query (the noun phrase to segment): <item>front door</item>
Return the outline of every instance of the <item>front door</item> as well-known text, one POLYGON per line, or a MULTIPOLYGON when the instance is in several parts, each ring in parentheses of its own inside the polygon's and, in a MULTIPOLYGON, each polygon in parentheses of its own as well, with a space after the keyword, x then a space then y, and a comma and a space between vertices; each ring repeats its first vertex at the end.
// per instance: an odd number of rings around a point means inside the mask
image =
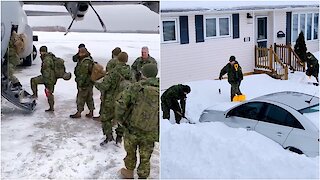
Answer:
POLYGON ((258 47, 267 47, 267 17, 257 17, 257 41, 258 47))

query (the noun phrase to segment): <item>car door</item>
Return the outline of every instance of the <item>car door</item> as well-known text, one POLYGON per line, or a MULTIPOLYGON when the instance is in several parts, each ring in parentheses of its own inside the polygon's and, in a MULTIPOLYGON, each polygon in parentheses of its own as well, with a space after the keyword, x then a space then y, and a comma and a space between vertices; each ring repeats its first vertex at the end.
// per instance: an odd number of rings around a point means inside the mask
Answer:
POLYGON ((241 104, 241 105, 234 108, 228 112, 227 112, 226 116, 226 120, 225 122, 228 126, 233 127, 240 128, 238 127, 245 128, 248 130, 254 130, 255 127, 258 122, 259 116, 261 115, 259 115, 263 105, 263 103, 259 102, 248 102, 250 103, 241 104))
POLYGON ((282 145, 285 141, 288 136, 288 135, 292 130, 293 128, 287 125, 287 119, 290 117, 288 112, 284 109, 278 106, 272 104, 266 103, 263 109, 261 118, 257 124, 254 130, 277 142, 282 145))

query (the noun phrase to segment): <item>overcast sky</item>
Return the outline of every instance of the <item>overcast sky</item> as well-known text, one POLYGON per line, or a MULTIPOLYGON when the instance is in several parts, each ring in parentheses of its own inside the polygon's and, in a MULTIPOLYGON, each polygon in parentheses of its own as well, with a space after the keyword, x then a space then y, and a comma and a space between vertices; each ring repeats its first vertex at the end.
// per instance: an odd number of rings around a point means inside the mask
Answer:
POLYGON ((222 1, 216 1, 210 0, 212 1, 175 1, 169 0, 171 1, 165 0, 161 0, 161 9, 170 9, 185 8, 189 9, 190 8, 206 8, 210 9, 223 8, 229 8, 242 6, 261 5, 312 5, 319 4, 319 1, 297 1, 293 0, 287 1, 241 1, 232 1, 228 0, 222 1))
MULTIPOLYGON (((159 14, 153 12, 146 7, 142 5, 100 5, 98 6, 94 6, 95 9, 99 14, 106 26, 108 31, 109 30, 113 31, 118 30, 148 30, 157 31, 159 24, 159 14)), ((28 23, 32 26, 63 26, 67 28, 70 24, 72 20, 71 16, 70 15, 66 16, 28 16, 28 23)), ((85 18, 81 21, 74 22, 71 29, 84 29, 103 30, 97 17, 91 7, 89 6, 88 12, 86 13, 85 18)), ((49 11, 68 12, 64 6, 54 6, 32 5, 24 5, 22 9, 29 10, 49 11)))

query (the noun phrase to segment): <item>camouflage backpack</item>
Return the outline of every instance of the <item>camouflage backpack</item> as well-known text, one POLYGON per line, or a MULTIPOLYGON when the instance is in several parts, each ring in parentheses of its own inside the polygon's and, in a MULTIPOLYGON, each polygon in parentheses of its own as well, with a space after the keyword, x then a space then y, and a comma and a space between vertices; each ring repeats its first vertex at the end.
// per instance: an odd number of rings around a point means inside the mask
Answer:
POLYGON ((153 132, 158 132, 159 130, 159 87, 158 87, 147 85, 143 86, 142 85, 140 89, 137 93, 137 99, 133 106, 134 106, 132 112, 130 122, 130 126, 144 131, 153 132))
POLYGON ((66 69, 64 64, 64 60, 63 59, 58 57, 54 57, 54 68, 55 76, 58 80, 58 78, 63 78, 64 74, 66 73, 66 69))

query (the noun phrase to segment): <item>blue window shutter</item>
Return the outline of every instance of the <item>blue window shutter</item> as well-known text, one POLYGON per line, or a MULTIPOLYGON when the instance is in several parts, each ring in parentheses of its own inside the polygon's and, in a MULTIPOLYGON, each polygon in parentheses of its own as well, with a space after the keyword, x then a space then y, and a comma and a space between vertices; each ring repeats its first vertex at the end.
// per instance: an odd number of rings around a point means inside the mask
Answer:
POLYGON ((203 15, 195 15, 195 19, 196 33, 196 42, 204 42, 204 35, 203 20, 203 15))
POLYGON ((180 29, 180 43, 183 44, 188 44, 189 42, 188 21, 188 16, 181 16, 179 17, 180 29))
POLYGON ((233 39, 239 38, 240 36, 239 31, 240 29, 239 14, 232 14, 233 31, 233 39))
POLYGON ((292 23, 291 25, 292 19, 292 12, 286 12, 286 45, 287 45, 291 44, 291 33, 292 23))

